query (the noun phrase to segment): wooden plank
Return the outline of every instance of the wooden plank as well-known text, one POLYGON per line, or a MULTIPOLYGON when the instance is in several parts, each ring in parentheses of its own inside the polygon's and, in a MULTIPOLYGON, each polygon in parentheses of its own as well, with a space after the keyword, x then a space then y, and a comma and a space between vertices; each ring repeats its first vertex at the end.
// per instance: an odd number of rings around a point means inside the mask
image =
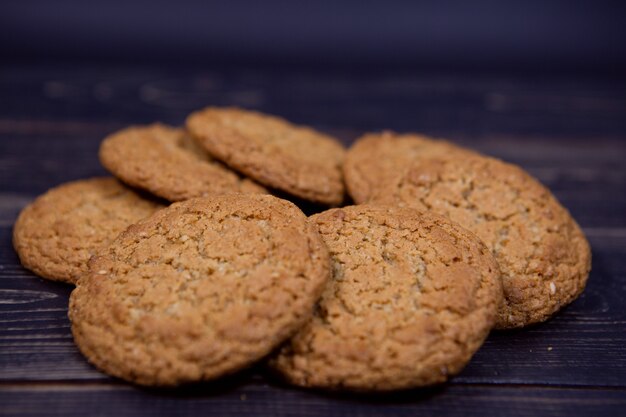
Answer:
MULTIPOLYGON (((623 215, 626 210, 626 194, 616 191, 619 187, 601 182, 588 184, 583 190, 581 184, 571 183, 559 180, 559 188, 553 186, 552 190, 561 203, 568 208, 574 217, 583 227, 596 229, 617 228, 626 228, 626 219, 623 215), (610 199, 606 195, 612 195, 610 199)), ((104 169, 96 167, 85 171, 79 169, 79 173, 72 169, 55 174, 50 174, 48 178, 25 177, 5 180, 0 177, 0 186, 6 184, 7 192, 0 192, 0 227, 11 227, 23 207, 37 197, 52 187, 68 181, 94 176, 109 175, 104 169)))
MULTIPOLYGON (((488 155, 495 156, 516 163, 547 167, 555 165, 559 168, 592 168, 609 164, 615 164, 615 168, 620 168, 620 163, 626 156, 626 146, 623 142, 624 135, 613 136, 551 137, 540 134, 526 135, 496 134, 476 135, 458 133, 441 137, 463 146, 474 148, 488 155)), ((39 118, 15 119, 0 118, 0 145, 9 155, 22 156, 21 150, 30 146, 33 152, 50 147, 51 141, 58 147, 76 148, 79 153, 84 150, 85 146, 96 149, 100 141, 106 134, 126 126, 122 121, 111 121, 107 122, 89 121, 74 118, 60 121, 39 118)), ((317 128, 337 137, 347 146, 367 131, 341 124, 335 126, 313 125, 317 128)), ((181 126, 184 122, 184 117, 174 123, 181 126)))
POLYGON ((441 416, 489 417, 493 416, 526 417, 545 416, 564 417, 589 415, 610 416, 624 415, 626 403, 626 391, 622 389, 575 389, 536 387, 451 386, 409 391, 387 395, 359 395, 323 393, 292 388, 273 383, 272 385, 240 378, 219 384, 205 384, 174 391, 141 389, 123 385, 79 384, 64 384, 25 386, 13 385, 0 387, 0 401, 4 416, 77 416, 107 414, 121 417, 142 415, 159 416, 197 415, 228 417, 257 415, 262 416, 361 416, 382 415, 405 416, 441 416))
MULTIPOLYGON (((626 286, 626 231, 622 234, 613 234, 591 229, 590 238, 594 253, 594 267, 585 293, 574 303, 548 322, 523 330, 493 333, 465 370, 453 382, 460 384, 488 383, 493 384, 537 384, 571 386, 589 386, 593 385, 626 387, 626 333, 620 330, 626 323, 626 312, 622 306, 621 294, 626 286)), ((74 379, 93 381, 109 379, 87 364, 73 344, 66 309, 71 286, 47 281, 35 277, 20 267, 16 255, 6 246, 2 246, 7 249, 0 252, 0 264, 4 266, 0 271, 0 381, 21 381, 74 379)), ((0 228, 0 242, 7 242, 11 231, 7 228, 0 228)))
POLYGON ((622 80, 587 80, 534 76, 500 78, 496 77, 442 76, 394 71, 383 73, 368 73, 366 68, 354 75, 339 72, 313 73, 301 69, 297 71, 229 69, 213 71, 194 70, 176 71, 133 68, 118 71, 114 68, 61 68, 50 66, 35 71, 31 68, 5 68, 0 79, 0 93, 13 99, 0 104, 0 114, 10 117, 44 117, 50 119, 80 118, 85 120, 118 121, 125 123, 137 123, 158 120, 179 124, 190 111, 209 104, 251 107, 283 115, 297 122, 332 127, 348 127, 361 130, 395 129, 423 131, 434 134, 469 134, 480 136, 496 133, 545 134, 555 137, 605 136, 611 134, 623 134, 626 129, 626 83, 622 80))
MULTIPOLYGON (((621 161, 626 160, 626 141, 606 138, 598 143, 585 139, 546 143, 542 138, 500 137, 484 137, 486 138, 456 140, 461 144, 475 147, 480 150, 519 164, 550 188, 580 223, 589 227, 626 227, 626 194, 620 191, 626 188, 626 172, 621 161)), ((89 130, 91 125, 86 123, 86 133, 72 134, 72 127, 65 134, 59 133, 49 136, 40 133, 30 134, 0 134, 0 188, 3 192, 0 208, 0 224, 8 225, 14 217, 13 207, 17 207, 53 186, 69 180, 107 174, 98 162, 97 153, 100 140, 108 131, 89 130), (8 212, 6 217, 2 215, 2 211, 8 212)), ((350 140, 346 131, 338 131, 346 141, 350 140)), ((55 127, 63 129, 64 122, 59 122, 55 127)), ((35 120, 33 124, 42 123, 35 120)))

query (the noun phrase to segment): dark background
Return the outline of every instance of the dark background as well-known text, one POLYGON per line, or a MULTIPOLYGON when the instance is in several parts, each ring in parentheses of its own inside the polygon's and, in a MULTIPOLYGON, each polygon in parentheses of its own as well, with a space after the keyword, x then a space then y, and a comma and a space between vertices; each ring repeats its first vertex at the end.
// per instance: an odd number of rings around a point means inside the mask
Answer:
POLYGON ((281 416, 389 416, 564 417, 626 415, 626 148, 626 2, 577 1, 379 1, 233 1, 209 2, 33 0, 0 0, 0 416, 150 415, 281 416), (385 129, 420 132, 444 138, 521 166, 548 187, 581 225, 592 246, 593 265, 587 288, 580 298, 546 322, 517 331, 493 332, 462 373, 441 386, 383 395, 334 394, 294 388, 268 375, 261 363, 230 378, 174 390, 145 390, 110 377, 90 366, 74 346, 66 311, 71 286, 42 280, 21 266, 11 244, 12 225, 21 209, 44 191, 67 181, 107 174, 98 162, 98 148, 103 137, 129 125, 159 121, 180 126, 190 112, 208 105, 245 107, 279 115, 330 133, 349 146, 361 133, 385 129))
POLYGON ((440 70, 596 72, 622 75, 626 69, 626 7, 622 1, 506 1, 486 0, 464 1, 373 1, 341 0, 299 1, 279 0, 257 1, 165 1, 3 0, 0 4, 0 45, 3 62, 66 59, 112 62, 157 63, 172 65, 298 65, 318 67, 347 66, 361 69, 406 66, 424 69, 440 70))

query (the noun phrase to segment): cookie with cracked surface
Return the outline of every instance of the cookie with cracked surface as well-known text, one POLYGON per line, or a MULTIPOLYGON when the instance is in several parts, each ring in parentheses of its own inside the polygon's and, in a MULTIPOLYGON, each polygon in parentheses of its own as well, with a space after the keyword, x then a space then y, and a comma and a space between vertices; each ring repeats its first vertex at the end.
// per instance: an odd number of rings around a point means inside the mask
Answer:
POLYGON ((357 204, 367 202, 378 189, 390 178, 396 176, 398 172, 411 163, 415 158, 440 154, 475 154, 471 150, 463 148, 442 140, 437 140, 418 134, 399 134, 387 131, 379 133, 368 133, 359 138, 348 150, 343 167, 345 181, 348 193, 357 204))
POLYGON ((581 229, 569 213, 545 187, 519 167, 493 158, 478 156, 462 158, 438 155, 430 157, 422 156, 393 179, 380 187, 372 201, 413 207, 445 215, 477 235, 495 255, 501 269, 505 299, 499 314, 497 328, 516 328, 546 320, 557 311, 577 298, 584 290, 591 266, 590 247, 581 229))
POLYGON ((215 108, 211 107, 194 113, 188 117, 186 125, 193 137, 216 158, 262 184, 288 193, 300 198, 327 205, 339 205, 344 199, 344 188, 341 169, 345 149, 336 139, 307 127, 293 125, 282 118, 235 108, 215 108))
POLYGON ((42 195, 22 210, 15 224, 13 232, 13 244, 23 266, 44 278, 56 281, 75 283, 87 270, 87 262, 102 246, 106 245, 128 226, 162 208, 161 204, 142 197, 113 178, 94 178, 66 183, 54 188, 42 195))
POLYGON ((89 276, 81 280, 71 296, 69 314, 76 344, 91 363, 111 375, 144 385, 169 386, 215 378, 238 370, 263 357, 288 337, 311 316, 314 304, 329 277, 328 252, 315 228, 294 204, 269 195, 249 194, 223 194, 176 203, 127 229, 107 248, 91 259, 89 276))
POLYGON ((497 262, 478 238, 442 216, 420 213, 415 209, 368 205, 359 205, 329 210, 311 217, 331 253, 332 274, 312 319, 270 359, 270 365, 293 383, 301 386, 362 391, 403 389, 441 383, 460 371, 483 342, 495 322, 502 292, 497 262))
POLYGON ((104 167, 117 177, 126 183, 145 190, 170 201, 179 201, 211 194, 240 192, 247 193, 267 193, 264 188, 250 180, 240 176, 212 158, 191 139, 183 130, 160 124, 129 127, 106 137, 100 146, 99 157, 104 167))

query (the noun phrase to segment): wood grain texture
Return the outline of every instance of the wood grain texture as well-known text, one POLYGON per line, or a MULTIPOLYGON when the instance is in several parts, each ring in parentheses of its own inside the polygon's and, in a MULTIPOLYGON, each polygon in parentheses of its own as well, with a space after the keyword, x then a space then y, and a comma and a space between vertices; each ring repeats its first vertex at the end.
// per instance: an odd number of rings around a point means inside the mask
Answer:
POLYGON ((102 415, 129 416, 145 415, 154 416, 215 415, 223 417, 234 416, 358 416, 441 416, 488 417, 496 416, 523 417, 547 416, 564 417, 583 415, 620 416, 626 406, 626 391, 622 389, 578 389, 562 388, 493 386, 475 385, 470 386, 456 385, 398 393, 385 396, 362 396, 309 392, 260 381, 241 386, 238 380, 223 386, 201 385, 183 391, 167 392, 142 390, 130 386, 93 384, 72 384, 17 386, 5 386, 0 393, 0 401, 6 414, 18 416, 38 416, 45 409, 48 416, 64 416, 85 415, 87 409, 102 415))
POLYGON ((625 415, 626 393, 626 309, 622 300, 626 289, 626 135, 626 81, 529 77, 443 76, 403 73, 376 74, 314 73, 289 70, 256 71, 245 69, 203 71, 135 68, 3 67, 0 71, 0 415, 72 415, 97 412, 113 415, 363 415, 482 415, 537 416, 625 415), (548 322, 523 330, 493 333, 461 374, 445 386, 373 398, 297 390, 278 382, 259 365, 226 380, 170 391, 148 391, 134 388, 100 373, 85 361, 72 343, 66 306, 72 286, 41 280, 21 267, 11 245, 12 225, 21 208, 42 192, 62 182, 106 173, 97 161, 98 144, 105 135, 124 126, 158 120, 180 125, 189 111, 210 104, 252 107, 311 125, 335 135, 348 144, 364 131, 388 128, 436 134, 522 166, 551 188, 585 230, 593 249, 593 270, 584 295, 548 322))

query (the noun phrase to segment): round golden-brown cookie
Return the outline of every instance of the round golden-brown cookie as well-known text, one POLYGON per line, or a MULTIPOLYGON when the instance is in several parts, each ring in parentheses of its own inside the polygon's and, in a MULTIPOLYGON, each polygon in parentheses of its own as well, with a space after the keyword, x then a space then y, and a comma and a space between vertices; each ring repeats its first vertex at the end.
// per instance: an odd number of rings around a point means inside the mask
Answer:
POLYGON ((188 117, 186 125, 193 137, 216 158, 224 162, 232 168, 267 186, 281 190, 306 200, 329 205, 339 205, 344 199, 344 188, 341 167, 345 150, 341 144, 333 138, 307 127, 296 126, 280 118, 251 111, 233 108, 214 108, 210 107, 192 114, 188 117))
POLYGON ((499 314, 497 328, 515 328, 546 320, 554 313, 577 298, 584 289, 591 265, 590 247, 580 228, 568 212, 544 186, 520 168, 493 158, 478 156, 460 157, 451 154, 434 156, 424 155, 415 159, 411 165, 400 171, 393 180, 381 185, 371 201, 412 207, 445 215, 477 235, 495 255, 501 269, 505 299, 499 314))
POLYGON ((135 187, 141 188, 170 201, 179 201, 215 193, 229 193, 238 192, 263 193, 268 191, 248 179, 242 178, 222 164, 214 160, 189 137, 183 130, 159 124, 126 128, 111 135, 102 142, 99 154, 100 160, 104 167, 121 180, 135 187))
POLYGON ((311 217, 330 251, 332 274, 312 319, 270 359, 270 365, 293 383, 302 386, 363 391, 402 389, 440 383, 461 370, 484 341, 495 321, 502 294, 497 263, 484 245, 472 234, 441 216, 420 213, 415 209, 367 205, 359 205, 330 210, 311 217))
POLYGON ((176 203, 129 228, 90 262, 90 271, 71 295, 69 315, 76 344, 91 363, 107 373, 143 385, 173 385, 215 378, 235 371, 261 358, 288 337, 310 317, 314 304, 329 276, 328 252, 315 228, 294 204, 269 195, 251 194, 223 194, 176 203))
POLYGON ((355 203, 362 203, 367 202, 380 186, 413 161, 416 157, 428 155, 447 154, 473 154, 473 151, 456 146, 446 141, 436 140, 417 134, 399 134, 392 132, 383 132, 381 133, 369 133, 362 136, 351 146, 346 154, 343 169, 347 190, 355 203))
POLYGON ((66 183, 50 190, 23 209, 16 222, 13 232, 13 244, 22 264, 40 276, 51 280, 75 283, 87 270, 87 262, 96 251, 111 241, 128 226, 160 209, 163 205, 142 197, 113 178, 93 178, 66 183))

